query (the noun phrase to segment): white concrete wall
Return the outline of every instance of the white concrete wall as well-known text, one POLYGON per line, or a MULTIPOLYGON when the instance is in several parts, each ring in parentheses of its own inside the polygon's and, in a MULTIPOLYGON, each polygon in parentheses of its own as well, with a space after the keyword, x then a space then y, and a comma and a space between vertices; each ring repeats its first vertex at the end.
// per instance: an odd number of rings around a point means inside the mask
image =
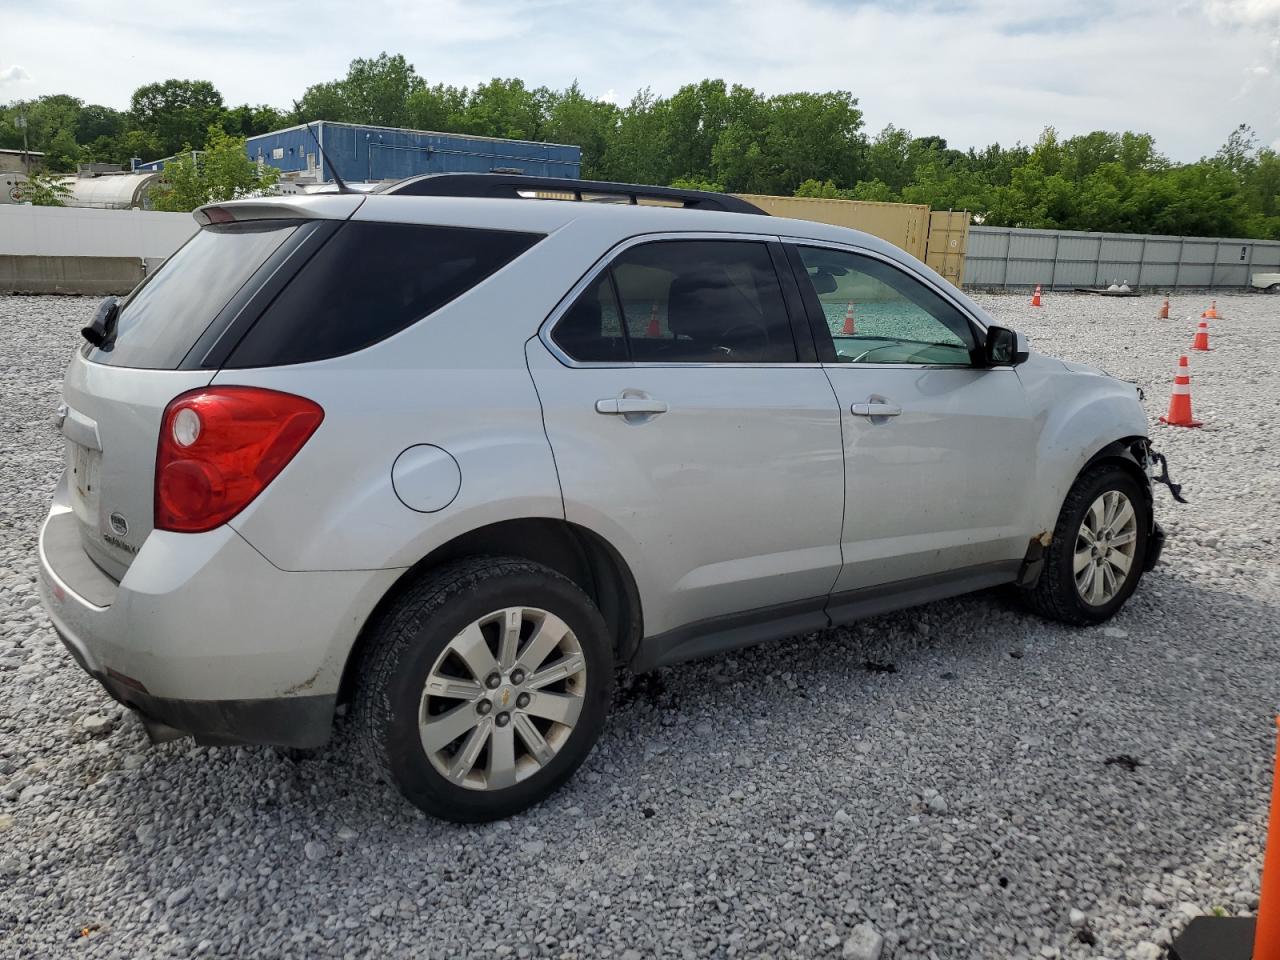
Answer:
POLYGON ((36 256, 113 257, 162 258, 169 256, 197 230, 197 225, 190 214, 149 211, 15 205, 0 205, 0 255, 36 256))

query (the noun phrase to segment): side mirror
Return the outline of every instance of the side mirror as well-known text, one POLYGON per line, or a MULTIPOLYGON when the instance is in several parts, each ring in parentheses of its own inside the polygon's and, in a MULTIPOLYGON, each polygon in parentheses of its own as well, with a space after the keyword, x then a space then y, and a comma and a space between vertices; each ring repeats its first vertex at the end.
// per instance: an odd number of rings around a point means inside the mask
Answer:
POLYGON ((984 349, 984 358, 988 366, 1014 366, 1027 360, 1029 356, 1029 347, 1023 335, 1011 329, 997 326, 987 327, 984 349))

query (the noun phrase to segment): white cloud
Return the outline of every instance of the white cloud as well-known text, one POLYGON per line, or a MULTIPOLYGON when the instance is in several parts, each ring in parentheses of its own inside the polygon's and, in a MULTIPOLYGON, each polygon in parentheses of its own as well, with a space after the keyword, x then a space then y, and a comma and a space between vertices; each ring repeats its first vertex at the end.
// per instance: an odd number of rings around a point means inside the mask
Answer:
POLYGON ((604 93, 595 98, 599 102, 614 104, 618 103, 618 97, 616 91, 611 88, 604 93))
POLYGON ((1212 22, 1233 25, 1241 25, 1280 24, 1280 0, 1205 0, 1205 10, 1212 22))
POLYGON ((32 80, 29 72, 21 65, 14 64, 8 67, 0 68, 0 85, 22 82, 32 80))

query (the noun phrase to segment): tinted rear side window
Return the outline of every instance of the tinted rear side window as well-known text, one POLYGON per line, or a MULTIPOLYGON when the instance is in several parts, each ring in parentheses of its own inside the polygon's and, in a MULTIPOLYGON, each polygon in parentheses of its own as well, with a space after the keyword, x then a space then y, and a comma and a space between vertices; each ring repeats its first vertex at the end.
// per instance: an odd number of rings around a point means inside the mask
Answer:
POLYGON ((257 221, 259 222, 204 227, 131 295, 120 310, 114 340, 108 343, 108 349, 89 348, 86 357, 93 362, 126 367, 161 369, 175 369, 208 325, 271 255, 299 228, 296 221, 257 221))
POLYGON ((794 363, 799 358, 777 274, 765 244, 757 241, 722 240, 654 241, 622 251, 598 282, 588 287, 552 330, 552 339, 570 358, 581 362, 714 363, 794 363))
POLYGON ((227 362, 228 367, 257 367, 306 362, 339 356, 374 344, 422 319, 469 290, 534 245, 543 235, 502 231, 357 221, 345 223, 296 275, 235 348, 227 362))

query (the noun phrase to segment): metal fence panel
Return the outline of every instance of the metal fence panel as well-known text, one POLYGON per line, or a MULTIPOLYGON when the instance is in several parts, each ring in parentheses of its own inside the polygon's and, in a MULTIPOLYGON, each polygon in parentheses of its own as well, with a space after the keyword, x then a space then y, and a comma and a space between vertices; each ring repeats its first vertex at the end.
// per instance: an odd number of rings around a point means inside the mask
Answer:
POLYGON ((1252 274, 1280 270, 1280 241, 1117 234, 975 226, 969 232, 963 285, 978 288, 1028 288, 1038 284, 1053 289, 1106 286, 1114 282, 1147 289, 1205 288, 1247 288, 1252 274))

